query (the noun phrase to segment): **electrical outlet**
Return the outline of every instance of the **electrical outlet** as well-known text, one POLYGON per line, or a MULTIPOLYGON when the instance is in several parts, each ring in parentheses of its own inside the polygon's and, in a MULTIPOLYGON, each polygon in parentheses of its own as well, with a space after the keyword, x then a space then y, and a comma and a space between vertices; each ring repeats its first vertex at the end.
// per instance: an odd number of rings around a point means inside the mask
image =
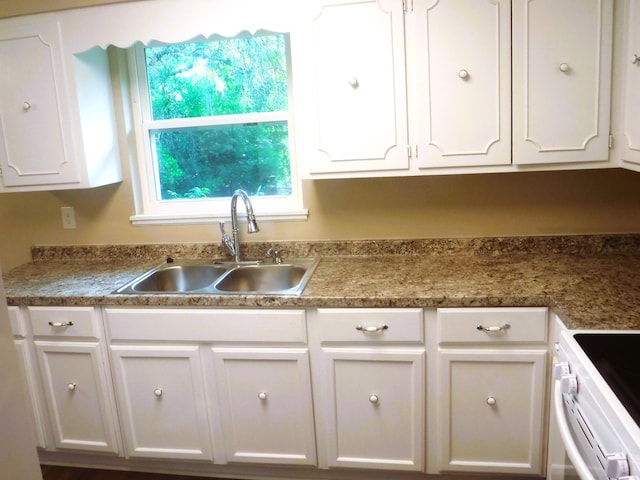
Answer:
POLYGON ((73 207, 61 207, 62 224, 64 229, 76 229, 75 213, 73 207))

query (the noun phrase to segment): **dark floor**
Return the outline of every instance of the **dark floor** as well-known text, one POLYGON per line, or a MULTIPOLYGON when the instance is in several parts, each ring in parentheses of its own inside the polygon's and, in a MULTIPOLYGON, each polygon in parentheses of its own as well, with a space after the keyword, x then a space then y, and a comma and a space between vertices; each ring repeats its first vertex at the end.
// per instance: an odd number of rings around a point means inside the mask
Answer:
POLYGON ((203 477, 198 477, 178 475, 155 474, 112 470, 102 470, 82 468, 73 468, 42 465, 43 480, 196 480, 203 477))

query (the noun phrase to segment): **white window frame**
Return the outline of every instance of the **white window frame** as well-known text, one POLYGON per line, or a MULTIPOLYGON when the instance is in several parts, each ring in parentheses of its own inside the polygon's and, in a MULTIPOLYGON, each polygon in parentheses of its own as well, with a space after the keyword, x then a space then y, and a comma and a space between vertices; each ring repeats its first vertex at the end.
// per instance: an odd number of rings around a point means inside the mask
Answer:
POLYGON ((188 119, 162 120, 152 121, 149 100, 147 84, 144 50, 147 45, 138 44, 127 51, 133 126, 136 142, 136 157, 133 161, 132 168, 136 214, 129 218, 134 225, 167 224, 196 224, 230 220, 230 198, 185 199, 159 200, 157 196, 159 178, 156 171, 157 167, 152 150, 151 131, 158 128, 178 128, 221 125, 229 125, 248 122, 287 121, 291 172, 291 195, 286 197, 266 196, 252 196, 251 201, 258 220, 293 221, 307 220, 308 212, 303 206, 301 178, 298 173, 295 140, 291 70, 291 54, 288 55, 289 111, 273 112, 188 119))

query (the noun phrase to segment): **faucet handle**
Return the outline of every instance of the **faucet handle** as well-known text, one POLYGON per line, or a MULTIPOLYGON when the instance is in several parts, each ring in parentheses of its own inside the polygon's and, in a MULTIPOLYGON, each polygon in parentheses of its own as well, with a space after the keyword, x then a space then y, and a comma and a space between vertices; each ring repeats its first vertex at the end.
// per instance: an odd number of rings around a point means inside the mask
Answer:
POLYGON ((273 247, 270 247, 266 253, 267 257, 273 257, 273 263, 277 264, 281 264, 282 260, 281 255, 279 251, 273 247))
POLYGON ((234 244, 231 238, 225 231, 225 230, 224 226, 225 222, 220 220, 219 225, 222 236, 222 243, 233 257, 235 254, 235 249, 234 244))

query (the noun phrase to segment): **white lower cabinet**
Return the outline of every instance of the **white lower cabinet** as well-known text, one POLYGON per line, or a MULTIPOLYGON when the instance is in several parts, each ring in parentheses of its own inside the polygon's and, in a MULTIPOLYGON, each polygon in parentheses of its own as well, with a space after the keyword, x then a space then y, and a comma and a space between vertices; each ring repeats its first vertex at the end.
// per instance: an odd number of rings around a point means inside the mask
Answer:
POLYGON ((185 459, 212 460, 212 451, 198 345, 176 346, 133 346, 111 345, 111 351, 120 414, 123 424, 127 457, 181 458, 185 459))
POLYGON ((101 324, 98 310, 90 307, 30 307, 28 311, 48 413, 51 424, 54 447, 60 450, 76 450, 109 453, 119 453, 119 432, 104 342, 101 333, 101 324))
POLYGON ((439 471, 475 472, 543 475, 544 453, 546 378, 546 361, 548 354, 546 346, 547 325, 546 308, 516 308, 480 309, 438 309, 439 346, 437 356, 437 381, 434 385, 438 393, 437 398, 435 425, 439 441, 435 446, 439 471))
POLYGON ((224 433, 225 455, 228 462, 272 463, 283 464, 316 465, 314 426, 308 354, 307 348, 253 348, 214 348, 213 352, 224 433))
POLYGON ((313 379, 319 449, 323 452, 320 463, 324 468, 337 467, 420 471, 424 469, 425 350, 423 344, 422 309, 319 309, 316 316, 309 320, 310 344, 314 358, 313 379))
POLYGON ((36 373, 35 360, 32 343, 27 339, 28 335, 23 315, 19 307, 12 306, 8 308, 10 321, 14 338, 14 344, 18 353, 18 357, 20 366, 26 400, 30 403, 32 415, 30 419, 32 432, 34 433, 36 447, 44 449, 47 445, 46 437, 45 416, 42 405, 39 383, 36 373))

